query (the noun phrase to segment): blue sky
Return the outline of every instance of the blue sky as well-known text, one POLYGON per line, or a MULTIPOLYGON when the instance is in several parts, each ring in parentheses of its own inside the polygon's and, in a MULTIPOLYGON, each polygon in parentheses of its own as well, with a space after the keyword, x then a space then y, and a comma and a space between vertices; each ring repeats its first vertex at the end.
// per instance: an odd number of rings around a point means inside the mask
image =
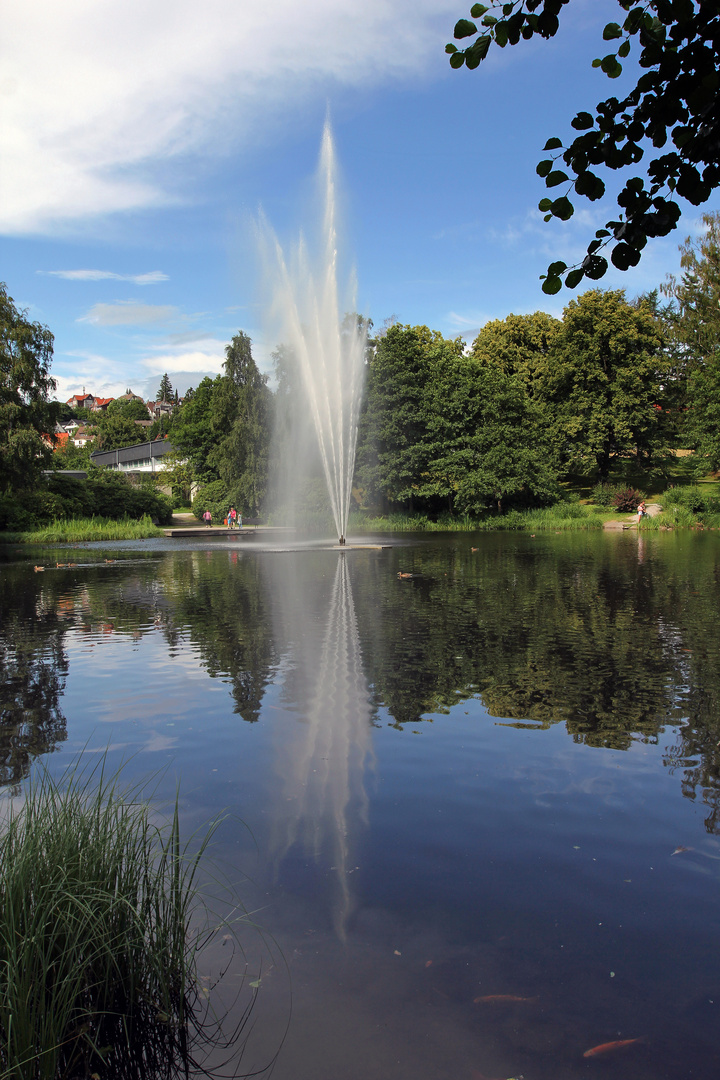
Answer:
MULTIPOLYGON (((82 389, 113 397, 127 388, 151 397, 165 370, 181 391, 221 369, 224 346, 239 328, 251 334, 259 366, 268 371, 273 342, 264 327, 253 224, 260 206, 282 239, 292 239, 307 221, 323 123, 330 112, 341 173, 345 260, 357 268, 359 309, 379 324, 392 317, 470 339, 488 319, 541 309, 559 315, 572 294, 544 297, 538 279, 552 257, 571 262, 583 252, 592 231, 615 213, 613 200, 579 206, 571 222, 544 224, 536 205, 546 192, 534 169, 548 136, 568 136, 572 115, 630 84, 632 64, 614 85, 590 63, 603 52, 602 27, 620 14, 616 0, 571 0, 557 38, 494 51, 476 72, 450 70, 444 48, 457 18, 467 16, 470 3, 445 0, 307 0, 290 6, 251 0, 48 0, 8 0, 3 7, 0 130, 0 273, 16 303, 55 333, 54 371, 60 400, 82 389)), ((635 295, 678 271, 678 243, 697 229, 700 210, 686 206, 680 227, 671 237, 650 244, 638 268, 624 275, 612 270, 601 283, 635 295)), ((704 209, 720 208, 716 197, 704 209)))

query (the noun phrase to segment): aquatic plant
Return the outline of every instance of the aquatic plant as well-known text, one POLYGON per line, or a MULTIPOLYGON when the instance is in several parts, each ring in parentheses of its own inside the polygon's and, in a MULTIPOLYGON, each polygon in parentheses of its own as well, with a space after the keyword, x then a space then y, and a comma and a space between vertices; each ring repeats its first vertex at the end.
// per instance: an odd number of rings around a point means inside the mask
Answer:
POLYGON ((164 532, 155 525, 148 515, 138 520, 123 519, 117 520, 99 517, 72 519, 56 521, 40 529, 34 529, 6 536, 22 543, 35 544, 72 543, 111 540, 126 540, 141 539, 164 536, 164 532))
POLYGON ((159 825, 140 788, 119 789, 117 776, 107 777, 104 760, 92 770, 75 770, 60 784, 43 770, 30 782, 19 810, 11 804, 0 837, 0 1077, 16 1080, 49 1080, 97 1075, 129 1080, 186 1075, 193 1043, 201 1032, 206 1004, 197 989, 196 959, 207 934, 207 913, 196 884, 197 870, 213 831, 212 826, 193 853, 181 845, 177 801, 169 822, 159 825))

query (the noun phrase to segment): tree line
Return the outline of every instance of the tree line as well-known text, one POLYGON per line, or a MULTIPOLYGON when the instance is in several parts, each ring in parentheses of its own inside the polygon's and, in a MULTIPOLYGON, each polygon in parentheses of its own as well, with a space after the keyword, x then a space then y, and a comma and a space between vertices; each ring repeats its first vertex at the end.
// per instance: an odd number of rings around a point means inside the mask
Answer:
MULTIPOLYGON (((569 302, 559 320, 541 311, 489 321, 469 346, 425 326, 389 325, 367 339, 365 396, 360 420, 354 493, 361 506, 477 516, 518 506, 549 505, 561 497, 561 483, 574 475, 605 481, 619 467, 654 476, 665 473, 677 448, 693 449, 700 474, 720 469, 720 214, 707 214, 703 235, 682 245, 682 274, 652 293, 628 301, 623 290, 591 289, 569 302)), ((267 512, 274 467, 271 436, 280 405, 303 409, 302 398, 283 345, 274 353, 278 390, 272 391, 254 359, 250 337, 240 330, 225 349, 224 373, 193 388, 162 426, 173 442, 169 476, 180 498, 199 486, 199 509, 225 510, 232 503, 250 517, 267 512)), ((0 492, 5 499, 38 486, 42 469, 77 467, 89 451, 52 453, 42 435, 52 431, 63 406, 51 400, 52 334, 19 312, 4 288, 0 294, 2 341, 2 383, 0 393, 0 492)), ((97 423, 104 447, 124 446, 139 440, 133 409, 145 408, 133 401, 113 404, 97 423)), ((167 376, 163 388, 173 394, 167 376)))

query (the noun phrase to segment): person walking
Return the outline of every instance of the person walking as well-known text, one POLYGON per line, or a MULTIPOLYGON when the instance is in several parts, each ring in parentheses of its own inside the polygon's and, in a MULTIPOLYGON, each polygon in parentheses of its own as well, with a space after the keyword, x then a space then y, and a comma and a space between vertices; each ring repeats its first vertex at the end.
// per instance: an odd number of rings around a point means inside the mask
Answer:
POLYGON ((228 513, 228 525, 230 529, 234 528, 236 521, 236 511, 232 505, 228 513))
POLYGON ((646 513, 646 505, 643 499, 639 504, 637 510, 637 514, 638 516, 637 521, 638 527, 646 513))
POLYGON ((206 510, 203 515, 203 518, 207 527, 211 527, 212 523, 212 515, 210 511, 206 510))

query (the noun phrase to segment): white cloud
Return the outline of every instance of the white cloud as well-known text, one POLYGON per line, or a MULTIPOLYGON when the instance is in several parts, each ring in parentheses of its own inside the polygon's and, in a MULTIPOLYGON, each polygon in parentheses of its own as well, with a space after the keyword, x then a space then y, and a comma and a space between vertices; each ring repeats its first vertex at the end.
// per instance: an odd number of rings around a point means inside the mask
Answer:
POLYGON ((150 373, 155 373, 160 376, 166 372, 177 371, 206 373, 209 369, 216 374, 220 373, 225 359, 223 346, 218 345, 217 351, 203 351, 199 350, 175 353, 169 352, 146 358, 141 361, 142 366, 150 373))
POLYGON ((367 0, 361 5, 329 0, 306 0, 301 4, 279 6, 250 0, 154 0, 150 5, 144 0, 25 0, 3 6, 3 30, 0 48, 0 142, 4 151, 0 182, 0 231, 14 234, 50 232, 91 216, 176 202, 183 173, 176 160, 183 155, 211 158, 225 152, 273 117, 292 118, 310 97, 325 98, 332 86, 372 85, 423 71, 430 61, 444 70, 445 61, 437 47, 458 13, 457 0, 367 0), (175 158, 165 183, 158 165, 175 158))
POLYGON ((78 269, 74 270, 59 270, 47 271, 39 270, 35 273, 47 276, 53 276, 72 281, 89 281, 112 280, 125 281, 140 285, 154 284, 170 280, 168 275, 161 271, 153 271, 135 275, 129 274, 121 274, 113 272, 94 269, 78 269))
POLYGON ((150 305, 138 303, 131 301, 123 301, 114 303, 96 303, 85 316, 81 317, 78 321, 107 326, 121 326, 144 325, 166 322, 177 317, 178 309, 170 305, 150 305))

